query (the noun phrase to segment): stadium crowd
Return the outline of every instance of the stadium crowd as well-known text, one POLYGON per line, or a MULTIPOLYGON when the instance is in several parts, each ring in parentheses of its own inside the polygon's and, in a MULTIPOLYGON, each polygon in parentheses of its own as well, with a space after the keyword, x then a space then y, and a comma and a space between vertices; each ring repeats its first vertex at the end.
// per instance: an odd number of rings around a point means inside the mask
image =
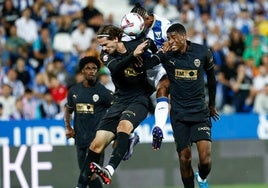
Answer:
MULTIPOLYGON (((120 20, 114 20, 112 14, 108 16, 96 8, 94 0, 0 0, 0 7, 1 12, 0 35, 0 120, 18 120, 23 119, 27 120, 45 118, 55 118, 61 119, 63 115, 63 110, 69 88, 75 83, 80 82, 83 78, 78 70, 78 62, 80 58, 89 55, 99 57, 100 50, 96 41, 95 34, 102 25, 109 23, 120 25, 120 20)), ((222 113, 268 113, 268 0, 222 0, 129 0, 129 7, 133 6, 135 2, 140 2, 149 12, 168 19, 172 22, 179 22, 184 25, 188 33, 188 38, 193 42, 206 45, 212 49, 216 64, 216 72, 218 84, 217 95, 217 108, 222 113)), ((115 90, 106 67, 102 67, 100 74, 100 81, 110 89, 115 90)))

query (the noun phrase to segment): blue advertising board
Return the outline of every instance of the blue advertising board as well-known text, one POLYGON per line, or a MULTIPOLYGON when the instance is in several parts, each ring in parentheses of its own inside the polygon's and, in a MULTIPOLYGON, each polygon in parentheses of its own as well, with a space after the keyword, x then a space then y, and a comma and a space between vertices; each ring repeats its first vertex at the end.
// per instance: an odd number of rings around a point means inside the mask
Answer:
MULTIPOLYGON (((75 144, 73 139, 66 140, 65 133, 64 124, 63 120, 34 120, 32 121, 4 121, 0 122, 0 145, 18 146, 23 145, 43 144, 62 145, 71 145, 75 144)), ((250 139, 268 139, 268 122, 266 116, 259 116, 255 114, 237 114, 233 115, 222 115, 220 120, 216 122, 213 121, 212 136, 213 140, 227 140, 250 139)), ((154 116, 148 116, 135 131, 139 134, 141 139, 141 143, 147 143, 151 142, 151 134, 152 128, 154 124, 154 116)), ((173 134, 169 118, 164 130, 164 142, 173 142, 173 134)))

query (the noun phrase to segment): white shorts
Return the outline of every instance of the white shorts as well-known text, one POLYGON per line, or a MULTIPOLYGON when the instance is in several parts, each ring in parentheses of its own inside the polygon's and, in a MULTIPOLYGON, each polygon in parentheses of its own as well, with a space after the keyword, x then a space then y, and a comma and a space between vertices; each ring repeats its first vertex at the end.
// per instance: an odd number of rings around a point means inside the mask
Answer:
POLYGON ((147 70, 147 79, 150 85, 151 85, 156 88, 158 83, 159 83, 159 81, 165 74, 166 76, 166 72, 165 70, 161 64, 155 66, 151 69, 147 70))

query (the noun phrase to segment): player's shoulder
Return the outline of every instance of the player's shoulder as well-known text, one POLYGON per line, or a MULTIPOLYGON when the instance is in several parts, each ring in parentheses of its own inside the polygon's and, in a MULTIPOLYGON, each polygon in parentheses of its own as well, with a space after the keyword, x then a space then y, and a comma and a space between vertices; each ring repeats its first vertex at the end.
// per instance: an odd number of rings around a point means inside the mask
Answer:
POLYGON ((107 93, 111 93, 113 91, 111 91, 105 87, 102 83, 98 81, 95 86, 97 88, 101 94, 107 93))
POLYGON ((190 50, 194 51, 198 51, 203 52, 201 51, 207 52, 208 51, 208 47, 204 45, 196 43, 189 41, 187 41, 187 45, 188 44, 190 50))
POLYGON ((159 21, 166 24, 171 24, 171 22, 166 18, 158 16, 159 15, 154 14, 154 17, 156 21, 159 21))
POLYGON ((79 88, 83 88, 82 87, 83 82, 78 82, 80 83, 76 83, 70 86, 68 90, 69 93, 75 93, 79 91, 81 89, 79 88))

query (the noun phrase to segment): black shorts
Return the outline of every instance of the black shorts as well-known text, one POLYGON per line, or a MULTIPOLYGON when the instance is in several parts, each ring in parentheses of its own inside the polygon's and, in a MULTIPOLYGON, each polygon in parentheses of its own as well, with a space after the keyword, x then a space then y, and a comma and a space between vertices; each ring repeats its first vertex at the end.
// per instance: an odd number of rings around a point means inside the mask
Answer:
POLYGON ((114 103, 109 110, 105 115, 100 122, 98 130, 106 130, 112 132, 116 134, 117 127, 120 121, 122 120, 126 120, 130 121, 133 125, 134 129, 133 130, 138 127, 143 120, 147 117, 149 110, 149 105, 150 101, 149 97, 145 96, 140 96, 129 102, 128 103, 116 102, 114 103))
POLYGON ((211 141, 211 132, 212 124, 210 118, 208 118, 203 121, 196 122, 184 121, 179 121, 178 119, 174 118, 171 117, 171 124, 172 126, 174 139, 176 144, 176 148, 178 153, 182 151, 184 149, 192 145, 192 143, 196 143, 198 141, 202 140, 206 140, 211 141))

